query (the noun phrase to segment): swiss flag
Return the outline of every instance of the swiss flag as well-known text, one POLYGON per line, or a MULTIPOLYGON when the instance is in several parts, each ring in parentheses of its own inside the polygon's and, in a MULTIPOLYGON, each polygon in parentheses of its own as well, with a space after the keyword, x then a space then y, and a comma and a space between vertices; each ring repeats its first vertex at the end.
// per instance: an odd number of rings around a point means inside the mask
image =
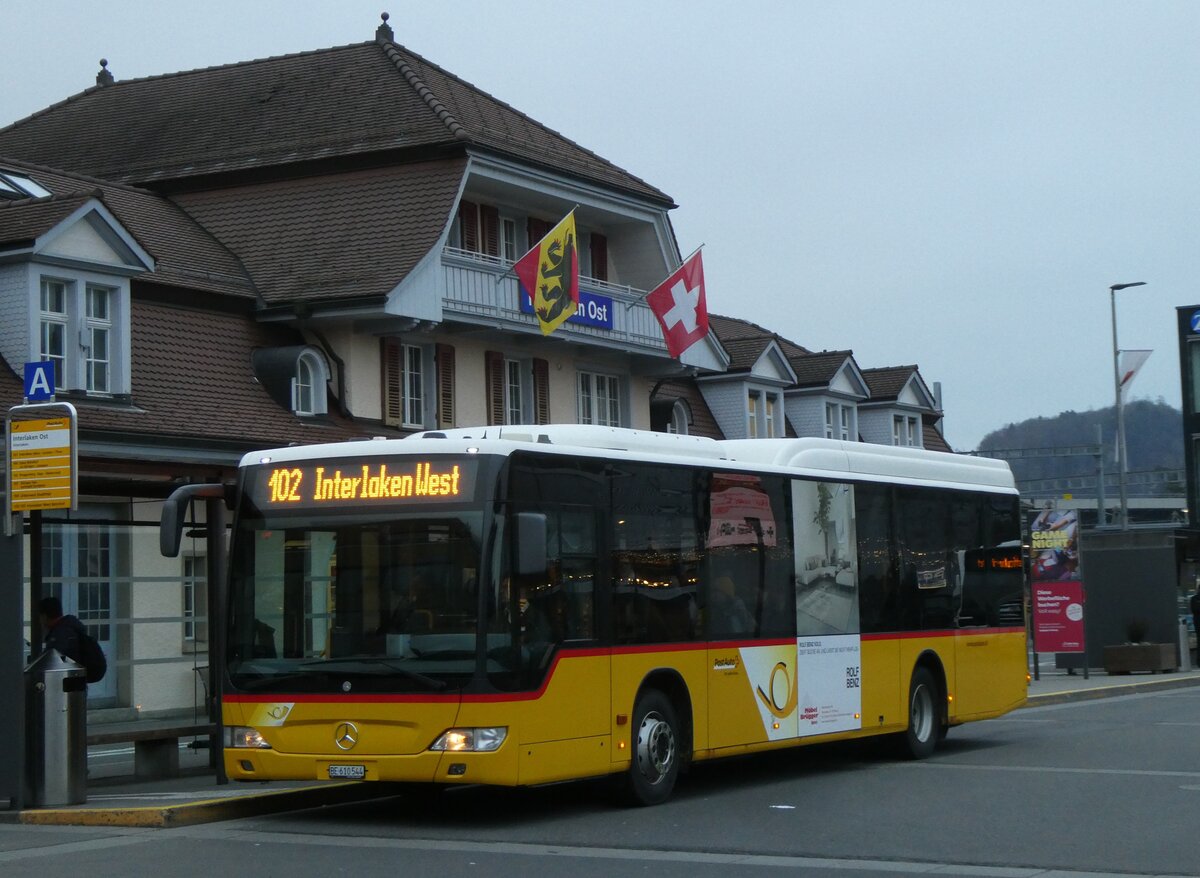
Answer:
POLYGON ((708 334, 709 330, 701 252, 697 251, 684 264, 647 295, 646 300, 660 324, 670 357, 677 358, 693 344, 708 334))

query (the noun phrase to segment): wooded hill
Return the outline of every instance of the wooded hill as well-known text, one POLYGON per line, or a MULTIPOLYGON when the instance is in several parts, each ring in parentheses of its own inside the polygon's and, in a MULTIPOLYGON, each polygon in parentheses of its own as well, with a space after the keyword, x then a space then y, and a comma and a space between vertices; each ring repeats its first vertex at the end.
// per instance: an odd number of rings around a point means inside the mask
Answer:
MULTIPOLYGON (((1115 405, 1107 408, 1083 412, 1067 411, 1053 417, 1039 417, 1008 425, 986 435, 980 444, 980 451, 1059 448, 1097 444, 1097 425, 1104 445, 1104 469, 1106 473, 1116 472, 1116 443, 1117 423, 1115 405)), ((1128 469, 1130 473, 1154 470, 1183 470, 1184 460, 1181 411, 1160 400, 1136 400, 1124 406, 1128 469)), ((1093 456, 1072 456, 1009 460, 1018 480, 1056 478, 1095 474, 1096 462, 1093 456)))

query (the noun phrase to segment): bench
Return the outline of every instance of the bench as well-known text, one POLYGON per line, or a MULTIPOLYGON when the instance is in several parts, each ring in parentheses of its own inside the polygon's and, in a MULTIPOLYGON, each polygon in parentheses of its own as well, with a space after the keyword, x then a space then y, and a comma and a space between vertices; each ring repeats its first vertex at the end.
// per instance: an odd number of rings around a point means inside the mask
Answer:
POLYGON ((134 772, 137 779, 157 779, 179 776, 179 738, 198 736, 207 736, 211 739, 216 727, 207 721, 194 722, 176 721, 135 721, 131 722, 100 723, 88 728, 87 745, 134 743, 134 772))

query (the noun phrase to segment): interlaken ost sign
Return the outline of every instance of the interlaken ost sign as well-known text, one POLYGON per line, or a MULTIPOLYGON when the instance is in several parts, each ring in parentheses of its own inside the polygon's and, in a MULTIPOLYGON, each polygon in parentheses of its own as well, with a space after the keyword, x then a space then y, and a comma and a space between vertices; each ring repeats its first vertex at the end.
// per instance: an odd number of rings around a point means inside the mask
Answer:
POLYGON ((10 513, 53 509, 76 508, 76 437, 74 409, 66 404, 18 406, 10 409, 6 422, 6 444, 8 464, 8 505, 10 513))

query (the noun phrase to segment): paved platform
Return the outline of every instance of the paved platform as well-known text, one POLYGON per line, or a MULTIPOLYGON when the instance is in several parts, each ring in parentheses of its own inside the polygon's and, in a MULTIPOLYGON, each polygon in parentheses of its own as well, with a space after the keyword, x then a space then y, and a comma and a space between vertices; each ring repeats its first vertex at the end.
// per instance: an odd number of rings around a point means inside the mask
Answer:
MULTIPOLYGON (((0 810, 0 821, 30 824, 153 827, 161 828, 239 818, 403 794, 403 786, 376 783, 284 782, 217 784, 212 770, 193 770, 181 777, 155 781, 135 781, 129 777, 105 776, 90 778, 87 803, 57 808, 13 810, 0 810)), ((1098 669, 1085 678, 1080 670, 1073 674, 1061 670, 1045 671, 1030 683, 1028 707, 1200 685, 1200 670, 1150 674, 1108 675, 1098 669)))

